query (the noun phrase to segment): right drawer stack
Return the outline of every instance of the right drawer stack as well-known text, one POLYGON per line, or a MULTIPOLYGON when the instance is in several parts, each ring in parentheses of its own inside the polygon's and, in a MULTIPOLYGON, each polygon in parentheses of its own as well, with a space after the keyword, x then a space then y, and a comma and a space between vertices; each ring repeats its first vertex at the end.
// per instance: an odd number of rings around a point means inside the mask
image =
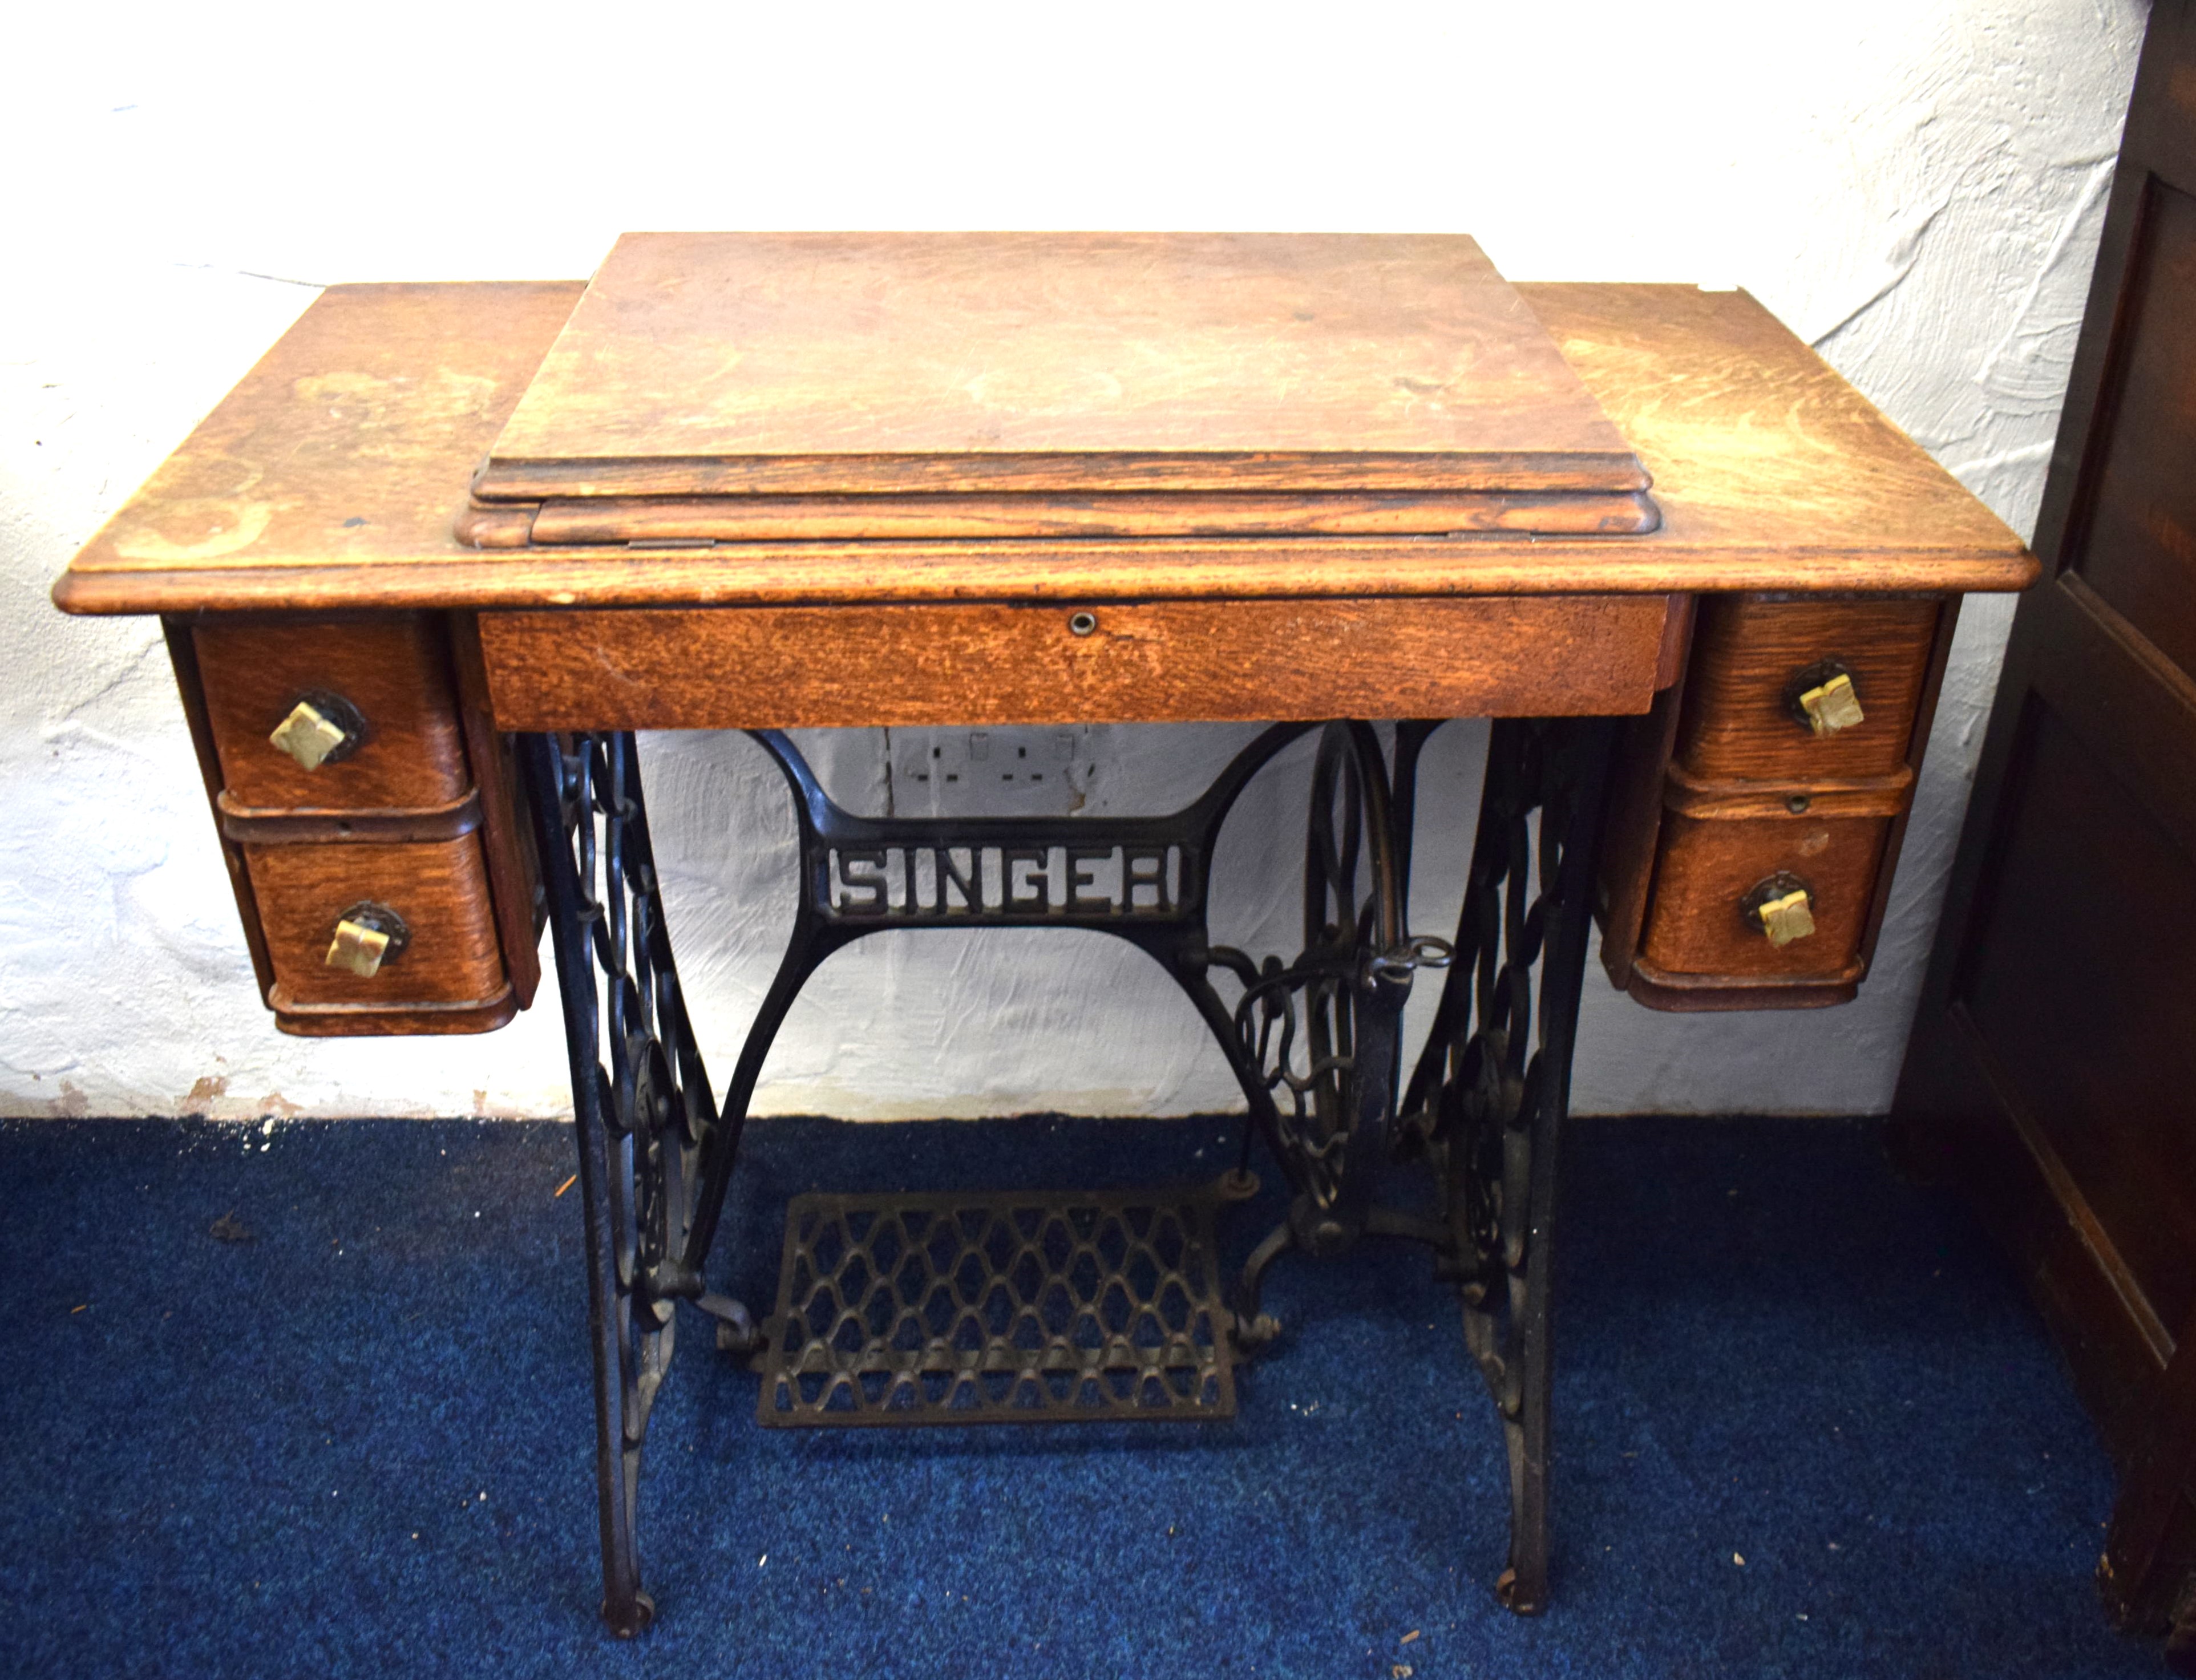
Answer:
POLYGON ((1849 1000, 1865 972, 1932 709, 1939 649, 1950 609, 1935 598, 1739 596, 1703 599, 1656 815, 1651 873, 1627 987, 1644 1002, 1673 1009, 1804 1007, 1849 1000))

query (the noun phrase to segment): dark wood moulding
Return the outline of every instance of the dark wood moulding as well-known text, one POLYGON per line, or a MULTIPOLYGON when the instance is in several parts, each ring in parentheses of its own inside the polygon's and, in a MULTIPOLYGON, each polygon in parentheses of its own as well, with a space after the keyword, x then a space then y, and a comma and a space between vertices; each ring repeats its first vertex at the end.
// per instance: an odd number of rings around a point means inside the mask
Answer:
POLYGON ((1556 494, 1543 492, 1418 494, 1170 494, 844 496, 808 497, 765 495, 572 499, 525 505, 472 501, 456 523, 458 539, 479 548, 756 541, 952 540, 989 538, 1329 535, 1436 535, 1487 531, 1528 534, 1633 535, 1656 529, 1660 512, 1644 492, 1556 494))

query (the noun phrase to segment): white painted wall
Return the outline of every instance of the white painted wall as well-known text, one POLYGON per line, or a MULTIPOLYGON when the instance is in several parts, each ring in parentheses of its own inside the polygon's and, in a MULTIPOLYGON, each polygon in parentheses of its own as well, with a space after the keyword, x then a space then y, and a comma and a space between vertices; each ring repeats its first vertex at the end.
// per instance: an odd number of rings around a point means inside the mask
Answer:
MULTIPOLYGON (((258 1006, 163 655, 150 623, 62 619, 43 592, 74 550, 328 281, 584 275, 620 229, 663 228, 1210 228, 1470 231, 1513 279, 1695 280, 1751 289, 2019 528, 2032 522, 2143 23, 2141 0, 1858 0, 1834 10, 1746 3, 1390 6, 673 6, 580 11, 417 1, 361 9, 273 5, 46 7, 11 18, 0 128, 9 170, 0 320, 0 1112, 558 1113, 566 1103, 553 1009, 485 1039, 344 1044, 281 1039, 258 1006)), ((885 937, 834 960, 791 1019, 759 1106, 847 1115, 1180 1111, 1231 1104, 1229 1080, 1184 1006, 1129 949, 1091 935, 885 937)), ((1809 1014, 1681 1018, 1650 1014, 1590 979, 1577 1093, 1585 1110, 1867 1111, 1887 1104, 2009 615, 1989 601, 1965 619, 1875 974, 1858 1004, 1809 1014)), ((768 972, 789 904, 791 821, 773 776, 743 739, 701 736, 649 743, 684 961, 720 1077, 768 972)), ((1231 834, 1222 936, 1286 944, 1292 811, 1272 782, 1231 834)), ((1238 731, 1111 731, 1103 787, 1123 806, 1189 789, 1238 731)), ((1429 875, 1462 853, 1480 734, 1464 726, 1437 757, 1421 843, 1429 875)), ((849 803, 880 797, 887 744, 861 733, 820 747, 849 803)), ((1453 915, 1429 891, 1415 913, 1431 929, 1453 915)))

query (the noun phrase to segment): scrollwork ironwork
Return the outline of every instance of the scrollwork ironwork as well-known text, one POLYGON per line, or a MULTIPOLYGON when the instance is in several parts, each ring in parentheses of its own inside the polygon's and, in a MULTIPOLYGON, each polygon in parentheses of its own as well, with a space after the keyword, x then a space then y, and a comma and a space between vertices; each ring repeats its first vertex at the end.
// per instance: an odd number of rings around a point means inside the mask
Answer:
MULTIPOLYGON (((625 1636, 647 1626, 654 1607, 641 1588, 635 1539, 639 1471, 650 1413, 674 1350, 676 1299, 702 1296, 699 1278, 682 1262, 694 1215, 693 1186, 714 1129, 708 1077, 689 1023, 663 915, 632 736, 528 736, 526 743, 536 840, 554 937, 571 1063, 590 1273, 590 1322, 594 1342, 606 1622, 625 1636)), ((722 1317, 743 1318, 732 1303, 712 1302, 722 1317)))
POLYGON ((1591 912, 1590 898, 1610 731, 1604 720, 1505 721, 1492 729, 1479 824, 1453 948, 1454 960, 1425 1051, 1401 1102, 1400 1134, 1427 1158, 1442 1189, 1448 1229, 1436 1264, 1458 1289, 1465 1342, 1504 1423, 1512 1492, 1511 1556, 1496 1589, 1503 1602, 1522 1614, 1537 1613, 1546 1602, 1550 1258, 1558 1129, 1568 1107, 1571 1054, 1591 912))
POLYGON ((1313 771, 1303 882, 1303 950, 1291 963, 1270 957, 1255 968, 1240 952, 1216 950, 1212 955, 1245 981, 1234 1015, 1238 1057, 1252 1071, 1265 1106, 1252 1105, 1294 1193, 1286 1219, 1253 1249, 1236 1286, 1232 1329, 1238 1348, 1247 1354, 1271 1342, 1280 1325, 1260 1308, 1264 1274, 1282 1253, 1296 1249, 1320 1257, 1342 1253, 1368 1232, 1431 1238, 1414 1222, 1372 1204, 1374 1175, 1390 1155, 1401 1013, 1415 968, 1447 963, 1446 942, 1408 936, 1403 927, 1403 879, 1393 824, 1386 760, 1369 725, 1336 723, 1325 727, 1313 771))
POLYGON ((1395 978, 1373 972, 1367 957, 1396 945, 1401 910, 1388 818, 1387 776, 1377 740, 1366 725, 1333 724, 1324 728, 1314 764, 1304 866, 1302 950, 1291 962, 1270 956, 1256 968, 1233 950, 1214 954, 1245 979, 1245 990, 1234 1013, 1238 1046, 1273 1101, 1272 1143, 1292 1185, 1329 1224, 1348 1194, 1352 1140, 1367 1121, 1361 1087, 1390 1077, 1380 1064, 1392 1060, 1393 1018, 1401 1004, 1395 978))
MULTIPOLYGON (((796 796, 801 881, 788 951, 752 1025, 721 1108, 715 1112, 671 956, 631 736, 527 736, 523 742, 567 1025, 587 1222, 606 1621, 622 1635, 650 1620, 634 1541, 638 1475, 649 1415, 673 1354, 677 1301, 689 1298, 718 1320, 719 1345, 744 1352, 759 1344, 745 1308, 708 1292, 702 1279, 761 1062, 804 981, 831 952, 883 927, 1053 926, 1101 931, 1136 944, 1172 975, 1221 1043, 1250 1109, 1245 1139, 1263 1137, 1292 1191, 1287 1219, 1253 1249, 1226 1318, 1236 1351, 1251 1354, 1279 1332, 1257 1304, 1263 1273, 1282 1252, 1338 1255, 1369 1233, 1423 1242, 1461 1293, 1466 1341, 1502 1415, 1511 1448, 1512 1554, 1500 1591, 1514 1609, 1537 1609, 1546 1593, 1546 1298, 1556 1123, 1564 1110, 1608 729, 1592 723, 1495 725, 1472 866, 1454 946, 1404 927, 1416 759, 1434 723, 1398 725, 1391 772, 1379 738, 1366 723, 1274 725, 1245 748, 1191 807, 1154 818, 861 818, 835 805, 785 736, 756 731, 796 796), (1313 727, 1320 730, 1312 771, 1299 952, 1259 961, 1207 938, 1209 876, 1220 828, 1251 775, 1313 727), (1416 970, 1449 965, 1427 1050, 1397 1104, 1401 1013, 1416 970), (1429 1163, 1444 1194, 1440 1220, 1374 1204, 1374 1183, 1387 1162, 1415 1155, 1429 1163), (1231 1007, 1214 983, 1231 973, 1243 989, 1231 1007)), ((1239 1169, 1227 1194, 1245 1196, 1256 1181, 1239 1169)))

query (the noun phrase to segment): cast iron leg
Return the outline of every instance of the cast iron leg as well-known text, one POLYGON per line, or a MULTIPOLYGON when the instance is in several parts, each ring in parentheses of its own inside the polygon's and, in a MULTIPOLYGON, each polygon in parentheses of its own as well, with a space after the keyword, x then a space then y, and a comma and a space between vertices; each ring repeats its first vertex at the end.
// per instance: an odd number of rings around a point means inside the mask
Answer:
POLYGON ((1459 1285, 1465 1339, 1504 1422, 1511 1483, 1510 1562, 1495 1585, 1500 1601, 1518 1614, 1537 1614, 1547 1602, 1551 1276, 1559 1133, 1568 1107, 1571 1060, 1592 915, 1591 897, 1612 730, 1605 721, 1502 721, 1492 731, 1482 812, 1453 956, 1430 1041, 1403 1100, 1402 1130, 1421 1144, 1444 1184, 1451 1230, 1442 1267, 1459 1285), (1533 1014, 1536 967, 1540 1010, 1536 1035, 1533 1014))
POLYGON ((655 1606, 642 1588, 636 1539, 639 1473, 649 1412, 673 1353, 676 1300, 695 1299, 721 1319, 745 1319, 738 1304, 711 1298, 680 1261, 692 1216, 691 1187, 714 1141, 708 1083, 691 1032, 663 921, 632 736, 520 737, 566 1024, 585 1227, 596 1417, 596 1472, 604 1580, 601 1616, 616 1635, 630 1637, 649 1626, 655 1606))

